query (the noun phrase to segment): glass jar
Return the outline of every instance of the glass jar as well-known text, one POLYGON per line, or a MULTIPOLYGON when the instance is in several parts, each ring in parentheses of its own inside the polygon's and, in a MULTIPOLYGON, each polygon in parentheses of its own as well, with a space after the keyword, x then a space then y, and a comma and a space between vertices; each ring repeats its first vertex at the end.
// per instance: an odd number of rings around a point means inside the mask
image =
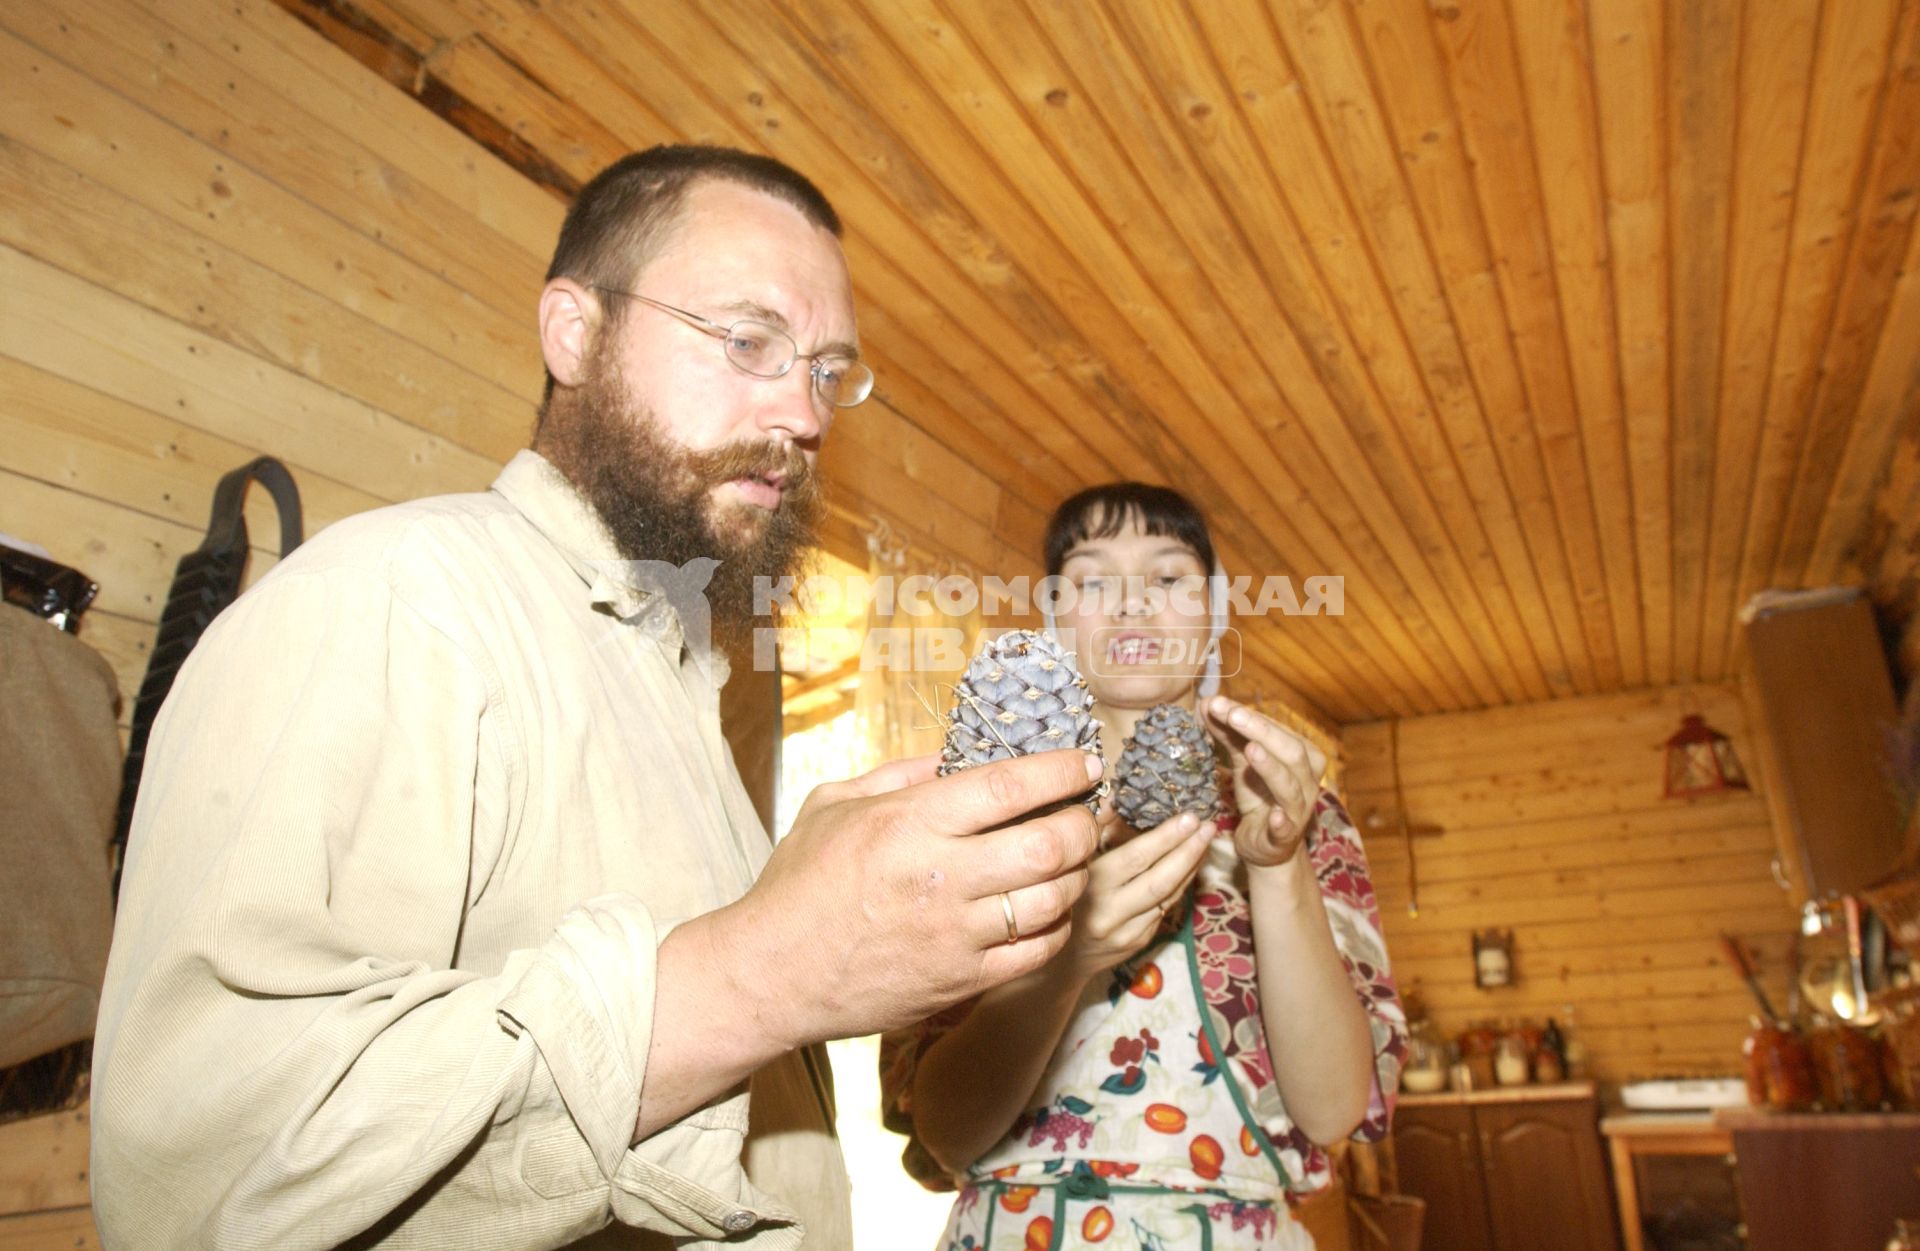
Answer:
POLYGON ((1809 1110, 1814 1106, 1818 1093, 1808 1049, 1797 1033, 1778 1023, 1762 1023, 1756 1019, 1743 1047, 1746 1063, 1746 1081, 1749 1100, 1754 1106, 1785 1111, 1809 1110))
POLYGON ((1499 1085, 1506 1086, 1525 1084, 1529 1081, 1531 1067, 1524 1039, 1516 1034, 1501 1038, 1496 1045, 1494 1056, 1494 1073, 1499 1085))
POLYGON ((1843 1024, 1835 1024, 1816 1031, 1810 1039, 1814 1070, 1822 1103, 1830 1110, 1859 1112, 1877 1110, 1884 1099, 1883 1071, 1878 1045, 1865 1031, 1843 1024))
POLYGON ((1410 1037, 1407 1060, 1400 1077, 1403 1091, 1416 1094, 1434 1093, 1443 1090, 1447 1084, 1447 1050, 1445 1044, 1428 1037, 1416 1035, 1410 1037))

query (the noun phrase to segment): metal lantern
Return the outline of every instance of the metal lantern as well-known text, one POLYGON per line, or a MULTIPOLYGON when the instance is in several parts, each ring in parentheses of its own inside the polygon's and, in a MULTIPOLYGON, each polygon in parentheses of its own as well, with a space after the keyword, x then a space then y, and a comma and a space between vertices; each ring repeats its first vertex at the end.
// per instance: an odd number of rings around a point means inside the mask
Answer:
POLYGON ((1697 714, 1684 715, 1681 729, 1667 740, 1665 748, 1665 795, 1669 798, 1683 798, 1729 791, 1750 789, 1738 759, 1727 736, 1712 728, 1697 714))

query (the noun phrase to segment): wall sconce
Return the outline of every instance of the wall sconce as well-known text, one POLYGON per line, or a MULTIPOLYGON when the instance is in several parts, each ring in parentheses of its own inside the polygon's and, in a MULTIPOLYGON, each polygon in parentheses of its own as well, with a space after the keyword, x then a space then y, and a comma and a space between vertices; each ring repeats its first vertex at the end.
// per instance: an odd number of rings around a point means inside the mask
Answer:
POLYGON ((1750 788, 1728 737, 1708 726, 1698 714, 1684 715, 1681 729, 1667 740, 1665 747, 1665 797, 1684 798, 1750 788))
POLYGON ((1472 945, 1476 986, 1482 989, 1512 985, 1514 981, 1513 935, 1511 930, 1490 929, 1485 931, 1475 931, 1472 936, 1472 945))

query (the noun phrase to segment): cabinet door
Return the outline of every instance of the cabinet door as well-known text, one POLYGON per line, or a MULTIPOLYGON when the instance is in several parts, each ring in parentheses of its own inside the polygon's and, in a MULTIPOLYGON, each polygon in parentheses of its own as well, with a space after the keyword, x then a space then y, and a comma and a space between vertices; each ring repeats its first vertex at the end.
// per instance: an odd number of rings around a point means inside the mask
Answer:
POLYGON ((1421 1251, 1485 1251, 1488 1246, 1485 1192, 1473 1130, 1472 1112, 1466 1105, 1401 1107, 1395 1112, 1393 1134, 1400 1192, 1421 1198, 1427 1203, 1421 1251))
POLYGON ((1733 1131, 1734 1148, 1751 1251, 1845 1251, 1882 1246, 1896 1219, 1920 1214, 1920 1177, 1913 1165, 1920 1157, 1920 1129, 1895 1127, 1886 1123, 1907 1118, 1854 1116, 1844 1129, 1821 1117, 1780 1117, 1780 1126, 1733 1131))
POLYGON ((1596 1107, 1591 1099, 1567 1101, 1491 1103, 1475 1106, 1492 1238, 1486 1244, 1495 1251, 1619 1251, 1615 1219, 1598 1133, 1596 1107))
POLYGON ((1899 713, 1870 604, 1860 597, 1845 603, 1782 609, 1757 617, 1747 628, 1750 706, 1755 706, 1767 795, 1787 875, 1794 885, 1796 902, 1851 893, 1891 872, 1900 858, 1902 832, 1897 800, 1881 774, 1886 732, 1899 713))

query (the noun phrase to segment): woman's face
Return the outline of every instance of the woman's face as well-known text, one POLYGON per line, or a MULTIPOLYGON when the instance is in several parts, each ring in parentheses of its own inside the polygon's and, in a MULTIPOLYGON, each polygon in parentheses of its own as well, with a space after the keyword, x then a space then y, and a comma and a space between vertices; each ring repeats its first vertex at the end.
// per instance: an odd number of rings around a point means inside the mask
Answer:
POLYGON ((1141 708, 1189 699, 1205 668, 1211 622, 1208 603, 1207 571, 1196 551, 1172 537, 1145 534, 1131 520, 1114 537, 1085 540, 1068 550, 1060 574, 1077 589, 1072 603, 1057 615, 1056 625, 1070 640, 1096 700, 1114 707, 1141 708))

